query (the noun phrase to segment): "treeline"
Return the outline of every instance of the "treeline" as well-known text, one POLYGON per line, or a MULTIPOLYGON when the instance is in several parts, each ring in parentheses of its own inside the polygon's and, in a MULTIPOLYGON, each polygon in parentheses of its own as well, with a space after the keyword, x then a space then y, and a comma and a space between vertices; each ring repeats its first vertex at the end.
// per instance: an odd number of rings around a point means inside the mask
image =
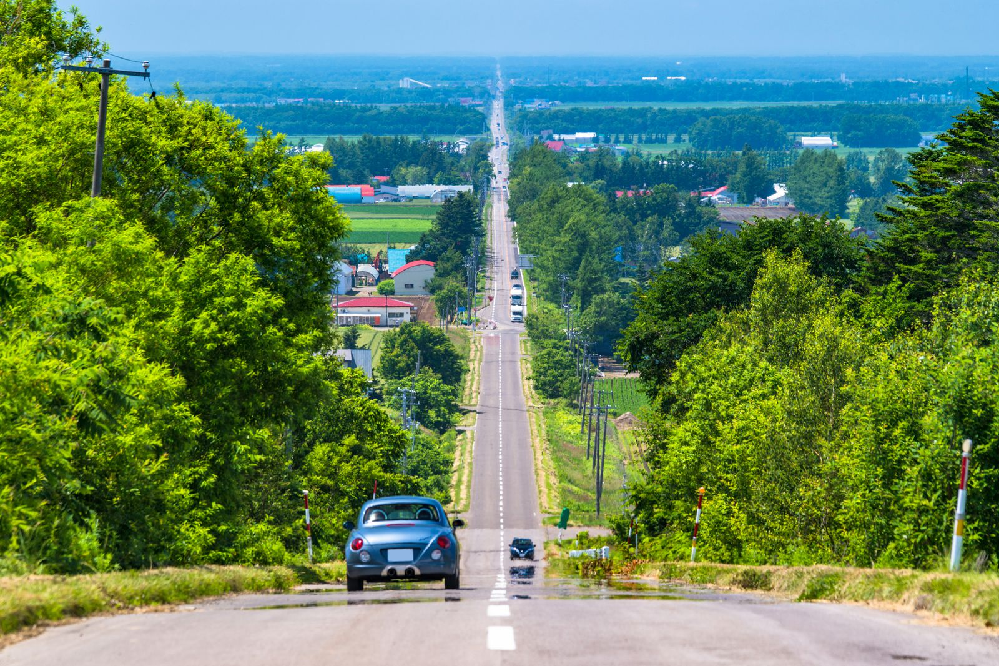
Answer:
POLYGON ((510 126, 521 129, 527 127, 533 133, 548 129, 560 133, 580 131, 593 131, 603 136, 614 134, 664 134, 685 135, 700 120, 715 117, 751 115, 778 123, 791 132, 807 133, 840 132, 845 116, 903 116, 912 120, 921 131, 948 127, 954 116, 964 110, 967 105, 836 104, 824 105, 778 106, 747 109, 701 108, 563 108, 547 110, 520 110, 514 116, 510 126))
MULTIPOLYGON (((600 352, 611 353, 622 326, 630 319, 631 295, 636 284, 642 284, 650 272, 662 264, 672 248, 713 225, 717 218, 715 208, 700 205, 696 198, 672 185, 658 184, 643 196, 618 196, 605 182, 567 186, 567 182, 575 180, 578 164, 571 164, 565 156, 550 151, 540 143, 516 154, 511 164, 510 193, 510 213, 517 223, 517 238, 521 252, 535 254, 533 276, 539 296, 550 303, 562 303, 562 283, 557 276, 568 275, 567 286, 580 330, 600 352)), ((564 339, 564 333, 553 337, 564 339)))
POLYGON ((331 184, 368 183, 375 175, 389 175, 393 185, 422 184, 462 184, 479 183, 491 170, 488 160, 489 142, 475 141, 462 153, 457 151, 455 144, 427 139, 411 139, 407 136, 379 137, 366 132, 357 141, 347 140, 341 137, 327 137, 323 149, 333 156, 333 164, 329 170, 331 184))
POLYGON ((445 135, 478 134, 484 131, 485 116, 480 110, 455 104, 433 104, 384 107, 329 103, 306 103, 265 106, 233 107, 231 111, 251 133, 257 127, 292 135, 324 135, 328 136, 373 134, 382 135, 445 135))
POLYGON ((258 105, 274 103, 277 98, 311 100, 319 100, 359 105, 456 104, 461 97, 481 99, 490 95, 486 87, 437 87, 429 88, 371 87, 343 88, 315 83, 302 83, 297 81, 281 82, 270 81, 257 83, 246 82, 208 81, 197 81, 189 82, 184 77, 184 90, 191 98, 207 101, 221 105, 258 105))
POLYGON ((291 157, 288 146, 266 134, 251 146, 235 120, 206 103, 189 104, 182 96, 133 97, 121 80, 108 90, 116 121, 106 143, 102 197, 89 197, 95 104, 100 78, 84 74, 53 75, 58 53, 69 53, 72 62, 105 51, 81 16, 69 24, 52 2, 37 2, 32 23, 13 21, 18 4, 0 3, 0 21, 13 27, 0 43, 0 121, 7 130, 0 144, 0 386, 0 575, 33 572, 59 573, 199 563, 280 563, 303 551, 301 489, 309 489, 318 558, 335 557, 346 535, 340 524, 354 513, 377 481, 381 491, 430 493, 446 499, 451 455, 439 437, 419 437, 403 468, 410 438, 380 405, 369 398, 361 373, 343 370, 332 352, 338 345, 329 305, 334 264, 348 224, 322 189, 331 160, 321 153, 291 157))
MULTIPOLYGON (((762 81, 713 81, 697 80, 665 81, 595 86, 587 85, 512 86, 505 93, 505 100, 511 104, 538 99, 558 100, 564 103, 601 102, 672 102, 697 103, 735 101, 744 102, 837 102, 890 103, 914 95, 946 101, 947 96, 963 96, 965 89, 963 82, 956 85, 951 82, 862 81, 844 83, 833 81, 802 81, 784 82, 762 81)), ((971 93, 987 89, 981 81, 973 81, 971 93)))
POLYGON ((649 550, 674 559, 688 556, 697 488, 706 489, 698 548, 699 556, 723 562, 805 564, 820 562, 860 566, 931 567, 940 565, 949 548, 963 439, 973 439, 964 557, 994 571, 999 564, 999 395, 994 378, 999 371, 999 274, 995 208, 981 204, 999 195, 996 177, 999 93, 980 97, 981 110, 962 114, 937 147, 913 154, 909 182, 902 185, 899 203, 886 207, 884 236, 874 245, 849 238, 846 229, 826 219, 759 220, 734 236, 706 234, 691 239, 692 252, 660 271, 636 300, 636 315, 619 348, 629 367, 638 372, 655 404, 644 436, 650 473, 632 494, 649 550))

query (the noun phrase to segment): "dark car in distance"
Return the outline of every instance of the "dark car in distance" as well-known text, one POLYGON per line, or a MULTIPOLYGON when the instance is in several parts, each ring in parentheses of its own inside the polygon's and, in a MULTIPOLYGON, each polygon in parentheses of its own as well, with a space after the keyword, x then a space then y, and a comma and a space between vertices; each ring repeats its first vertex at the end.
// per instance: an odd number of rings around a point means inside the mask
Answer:
POLYGON ((517 269, 513 269, 510 274, 510 278, 513 279, 519 279, 519 270, 517 269))
POLYGON ((530 538, 514 538, 510 545, 510 555, 511 559, 528 559, 533 561, 535 558, 535 544, 530 538))

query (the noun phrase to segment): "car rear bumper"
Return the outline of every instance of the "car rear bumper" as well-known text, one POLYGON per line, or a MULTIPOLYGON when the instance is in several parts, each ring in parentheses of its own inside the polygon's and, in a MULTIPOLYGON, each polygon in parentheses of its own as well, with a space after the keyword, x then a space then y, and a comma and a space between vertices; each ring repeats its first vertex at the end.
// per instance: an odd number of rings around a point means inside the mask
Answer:
POLYGON ((429 562, 398 563, 388 564, 347 564, 347 577, 366 580, 438 580, 457 573, 457 567, 454 563, 436 562, 429 562))

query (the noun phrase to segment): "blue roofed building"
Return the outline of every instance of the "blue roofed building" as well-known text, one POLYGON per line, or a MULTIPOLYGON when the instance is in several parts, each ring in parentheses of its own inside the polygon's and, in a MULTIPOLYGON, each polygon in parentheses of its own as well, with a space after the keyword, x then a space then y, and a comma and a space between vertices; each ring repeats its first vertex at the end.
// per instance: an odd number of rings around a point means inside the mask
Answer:
POLYGON ((388 261, 388 267, 387 272, 392 274, 407 263, 406 257, 411 250, 409 249, 387 249, 388 261))

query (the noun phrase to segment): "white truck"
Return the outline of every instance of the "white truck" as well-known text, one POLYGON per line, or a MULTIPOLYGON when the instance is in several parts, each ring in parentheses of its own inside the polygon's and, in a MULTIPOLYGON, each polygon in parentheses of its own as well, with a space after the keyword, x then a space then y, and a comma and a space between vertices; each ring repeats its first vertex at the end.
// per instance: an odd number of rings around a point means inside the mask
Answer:
POLYGON ((523 305, 523 289, 520 284, 514 284, 511 289, 510 293, 511 303, 513 305, 523 305))
POLYGON ((524 310, 523 306, 519 305, 511 305, 511 322, 523 322, 524 310))

